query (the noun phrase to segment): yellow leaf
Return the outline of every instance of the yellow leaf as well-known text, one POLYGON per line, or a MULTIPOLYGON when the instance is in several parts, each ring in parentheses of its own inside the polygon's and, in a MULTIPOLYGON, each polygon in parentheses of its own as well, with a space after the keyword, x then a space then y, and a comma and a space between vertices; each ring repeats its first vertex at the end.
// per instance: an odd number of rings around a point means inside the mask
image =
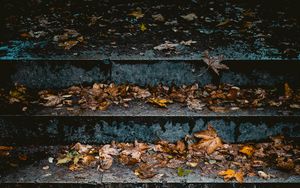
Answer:
POLYGON ((155 104, 161 107, 167 107, 167 104, 173 103, 173 101, 167 99, 153 98, 149 98, 148 101, 149 102, 153 104, 155 104))
POLYGON ((65 158, 58 159, 57 164, 56 162, 57 165, 69 163, 71 160, 72 162, 72 158, 68 157, 67 155, 65 158))
POLYGON ((285 97, 288 98, 292 97, 293 93, 293 91, 290 87, 288 83, 285 83, 284 86, 285 93, 285 97))
POLYGON ((236 172, 235 170, 229 169, 228 170, 219 172, 219 174, 217 175, 223 176, 224 180, 224 181, 228 181, 234 179, 236 179, 239 183, 243 183, 244 175, 242 172, 236 172))
POLYGON ((243 148, 238 151, 240 152, 247 155, 249 157, 251 157, 253 154, 255 150, 252 146, 244 146, 243 148))
POLYGON ((136 10, 138 11, 134 11, 127 15, 132 16, 133 16, 137 19, 142 18, 144 15, 141 10, 136 10))
POLYGON ((143 33, 146 29, 147 31, 147 28, 143 22, 140 26, 140 29, 143 33))

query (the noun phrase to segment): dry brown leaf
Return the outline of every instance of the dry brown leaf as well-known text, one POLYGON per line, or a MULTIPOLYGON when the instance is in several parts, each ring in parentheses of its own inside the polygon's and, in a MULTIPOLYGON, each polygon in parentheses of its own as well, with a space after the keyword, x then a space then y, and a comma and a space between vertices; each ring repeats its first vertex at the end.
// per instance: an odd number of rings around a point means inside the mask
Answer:
POLYGON ((182 18, 188 21, 192 21, 198 18, 196 14, 195 13, 191 13, 189 14, 180 16, 182 17, 182 18))
POLYGON ((279 167, 280 169, 287 170, 293 170, 295 166, 294 161, 292 159, 283 157, 280 157, 276 159, 277 165, 276 163, 277 167, 279 167))
POLYGON ((226 107, 218 106, 209 106, 208 108, 214 112, 219 113, 224 113, 228 111, 226 107))
POLYGON ((240 183, 243 183, 244 175, 242 172, 236 172, 235 170, 229 169, 228 170, 219 172, 219 175, 222 176, 223 176, 224 180, 224 181, 228 182, 227 181, 235 179, 240 183))
POLYGON ((211 125, 209 123, 208 128, 208 129, 194 134, 195 137, 201 139, 198 143, 194 144, 194 148, 195 147, 199 149, 205 149, 208 155, 212 153, 217 149, 223 146, 221 139, 218 137, 217 133, 211 125))
POLYGON ((134 97, 140 99, 140 98, 144 99, 151 96, 151 94, 148 90, 144 89, 141 88, 137 86, 135 86, 131 87, 131 88, 134 93, 134 97))
POLYGON ((174 43, 169 42, 171 41, 165 41, 165 43, 159 45, 154 47, 155 50, 160 50, 158 51, 167 50, 172 50, 176 49, 176 47, 180 44, 174 43))
POLYGON ((143 179, 147 179, 152 178, 156 175, 158 174, 154 171, 153 167, 147 164, 142 163, 142 165, 141 163, 137 169, 135 169, 134 174, 140 178, 143 179))
POLYGON ((58 95, 53 95, 49 94, 45 96, 44 95, 42 99, 47 101, 45 102, 47 103, 42 103, 43 106, 49 107, 53 107, 58 105, 61 104, 64 98, 58 95))
POLYGON ((187 101, 187 105, 190 110, 198 110, 200 111, 204 109, 202 108, 206 106, 206 104, 202 103, 202 101, 198 99, 188 99, 187 101))
POLYGON ((176 149, 179 153, 183 153, 185 151, 186 147, 184 142, 180 140, 178 142, 177 140, 176 149))
POLYGON ((224 64, 221 63, 224 59, 223 55, 217 56, 209 56, 209 55, 208 51, 205 51, 203 56, 203 60, 208 66, 210 68, 218 75, 219 75, 219 71, 222 70, 226 70, 230 68, 224 64))
POLYGON ((70 41, 66 41, 58 44, 59 47, 63 47, 65 50, 69 50, 75 46, 80 42, 76 40, 68 40, 70 41))
POLYGON ((155 21, 164 22, 165 21, 164 17, 160 14, 154 14, 156 15, 152 15, 152 17, 155 21))

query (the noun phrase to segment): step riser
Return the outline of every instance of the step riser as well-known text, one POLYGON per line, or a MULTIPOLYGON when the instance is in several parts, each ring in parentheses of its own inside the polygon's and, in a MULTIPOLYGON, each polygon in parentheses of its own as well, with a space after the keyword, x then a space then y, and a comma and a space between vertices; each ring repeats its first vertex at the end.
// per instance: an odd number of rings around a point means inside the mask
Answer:
POLYGON ((238 86, 278 86, 288 82, 291 86, 300 87, 300 63, 296 61, 287 62, 265 61, 251 62, 229 61, 223 62, 230 67, 230 70, 222 71, 219 77, 212 70, 207 70, 207 66, 201 61, 107 61, 74 61, 70 62, 66 61, 45 62, 38 61, 24 62, 20 61, 2 62, 0 64, 1 75, 0 78, 0 86, 6 86, 17 82, 25 85, 30 88, 38 89, 53 88, 60 88, 83 84, 91 84, 95 82, 114 82, 119 84, 126 83, 130 83, 137 84, 142 86, 147 85, 156 85, 160 83, 168 85, 177 85, 197 83, 202 86, 208 84, 229 83, 238 86))
POLYGON ((112 141, 127 142, 132 142, 135 140, 152 143, 159 140, 167 140, 173 142, 182 139, 186 136, 198 131, 206 129, 208 123, 212 124, 217 131, 220 137, 225 141, 230 143, 256 141, 260 141, 276 135, 281 134, 296 139, 300 139, 300 117, 283 118, 279 117, 150 117, 84 117, 31 117, 9 116, 0 118, 0 127, 1 131, 0 143, 3 145, 9 145, 44 144, 48 145, 63 144, 68 144, 76 142, 101 144, 108 143, 112 141))
POLYGON ((73 184, 55 183, 41 184, 37 183, 33 184, 26 184, 20 183, 22 184, 1 184, 1 187, 5 188, 24 187, 24 188, 31 187, 40 187, 63 188, 88 188, 92 187, 113 188, 180 188, 184 187, 193 188, 288 188, 298 188, 299 185, 295 183, 245 183, 241 184, 235 183, 112 183, 92 184, 73 184))

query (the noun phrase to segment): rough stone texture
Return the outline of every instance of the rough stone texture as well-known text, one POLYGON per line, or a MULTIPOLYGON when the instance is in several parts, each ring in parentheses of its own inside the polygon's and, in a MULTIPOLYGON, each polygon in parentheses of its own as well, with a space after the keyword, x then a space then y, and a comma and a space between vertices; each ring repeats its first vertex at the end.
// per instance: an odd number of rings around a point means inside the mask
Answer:
POLYGON ((50 62, 38 62, 40 63, 32 62, 28 62, 18 63, 15 67, 15 72, 11 76, 12 82, 20 83, 25 85, 31 88, 57 88, 68 87, 74 85, 87 84, 91 84, 95 82, 101 82, 106 81, 109 77, 109 73, 103 62, 97 62, 92 62, 50 62))
POLYGON ((268 126, 266 123, 262 122, 256 124, 246 123, 241 123, 239 127, 239 131, 240 133, 237 139, 238 142, 242 142, 251 140, 253 141, 257 141, 267 138, 265 137, 273 136, 279 134, 281 134, 294 137, 300 137, 299 126, 293 126, 296 124, 292 123, 287 123, 280 121, 282 122, 278 122, 272 126, 268 126))
POLYGON ((174 84, 178 85, 198 83, 201 85, 204 85, 212 82, 212 77, 205 66, 200 62, 191 62, 191 63, 179 61, 178 62, 162 61, 150 63, 145 62, 137 63, 130 63, 126 64, 122 63, 113 63, 112 68, 112 80, 117 83, 122 83, 127 82, 142 85, 156 85, 160 83, 168 85, 174 84), (201 63, 201 67, 198 65, 201 63))
POLYGON ((218 134, 224 141, 229 143, 255 141, 263 140, 275 135, 282 134, 288 137, 300 139, 300 121, 299 116, 291 117, 287 116, 283 117, 255 116, 250 117, 236 116, 166 116, 113 116, 25 116, 1 116, 0 118, 0 127, 2 131, 0 133, 0 143, 10 145, 14 144, 19 145, 34 144, 38 145, 45 144, 68 144, 76 142, 89 143, 97 143, 104 144, 112 141, 127 142, 132 142, 136 140, 147 142, 154 142, 160 140, 166 140, 174 142, 198 131, 206 129, 209 123, 217 130, 218 134))
MULTIPOLYGON (((162 177, 156 177, 149 179, 140 179, 134 175, 133 167, 120 165, 116 161, 111 169, 102 172, 95 169, 97 168, 90 168, 72 172, 66 167, 56 165, 55 163, 51 164, 48 162, 47 158, 56 156, 55 151, 59 151, 59 147, 55 146, 47 149, 47 155, 35 161, 17 168, 11 171, 5 172, 0 172, 0 187, 17 187, 17 184, 22 187, 26 186, 59 187, 84 187, 88 186, 107 187, 168 187, 186 187, 221 188, 238 187, 249 188, 268 187, 272 188, 281 187, 297 187, 300 181, 300 177, 286 172, 282 172, 272 169, 266 169, 265 172, 276 175, 276 178, 272 178, 268 180, 256 177, 246 177, 243 184, 238 184, 235 182, 224 182, 224 180, 215 175, 201 175, 201 171, 198 169, 194 169, 192 173, 184 177, 178 177, 176 169, 159 169, 159 173, 164 174, 162 177), (45 165, 49 166, 49 170, 42 170, 45 165)), ((27 151, 32 149, 24 147, 27 151)))
POLYGON ((239 86, 263 86, 274 87, 282 85, 287 82, 294 87, 300 87, 299 79, 300 81, 300 64, 297 62, 248 62, 228 61, 223 63, 228 65, 230 70, 222 71, 219 77, 201 61, 115 61, 106 60, 102 61, 34 61, 24 62, 22 61, 0 62, 0 67, 3 73, 0 77, 0 87, 17 82, 25 85, 28 87, 36 89, 53 88, 60 88, 74 85, 89 84, 96 82, 115 82, 120 84, 125 83, 131 83, 141 85, 156 85, 160 83, 168 85, 174 84, 178 85, 198 83, 199 85, 228 83, 239 86))

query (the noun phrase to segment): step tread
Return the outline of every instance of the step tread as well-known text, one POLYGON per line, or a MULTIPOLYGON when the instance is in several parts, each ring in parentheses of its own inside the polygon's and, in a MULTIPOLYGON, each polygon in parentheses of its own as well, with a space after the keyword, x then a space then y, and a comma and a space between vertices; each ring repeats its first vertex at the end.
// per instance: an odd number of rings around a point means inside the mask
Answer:
MULTIPOLYGON (((54 163, 48 163, 48 157, 55 157, 57 153, 62 146, 51 146, 45 147, 41 146, 37 149, 33 149, 36 151, 30 154, 33 155, 37 152, 47 151, 46 157, 42 157, 31 164, 28 164, 21 166, 9 171, 3 171, 0 180, 0 184, 45 184, 124 184, 151 184, 155 183, 174 184, 222 184, 226 183, 223 179, 215 175, 201 175, 201 170, 194 170, 190 175, 182 177, 178 177, 176 169, 169 169, 167 168, 159 169, 159 174, 166 174, 162 177, 156 176, 150 179, 140 179, 133 173, 134 167, 124 166, 118 163, 114 163, 110 169, 102 172, 97 170, 96 168, 85 168, 81 170, 72 172, 65 166, 58 166, 54 163), (48 170, 43 169, 44 166, 49 166, 48 170)), ((273 169, 268 169, 264 172, 277 176, 274 178, 268 179, 268 180, 254 176, 255 177, 245 177, 244 184, 255 184, 266 183, 270 184, 275 183, 285 184, 300 183, 300 177, 294 174, 273 169)), ((23 151, 32 151, 32 147, 23 147, 23 151)), ((228 184, 237 183, 233 181, 228 182, 228 184)), ((28 155, 29 159, 32 156, 28 155)))
MULTIPOLYGON (((299 34, 300 28, 298 24, 299 20, 293 15, 297 13, 293 7, 293 0, 284 1, 287 6, 282 6, 281 1, 273 1, 269 3, 265 1, 249 2, 223 1, 215 0, 214 4, 193 2, 185 3, 179 2, 146 1, 129 4, 125 2, 101 3, 97 0, 78 3, 61 4, 39 5, 35 8, 27 9, 25 15, 14 14, 16 20, 12 27, 5 29, 3 35, 9 39, 4 40, 0 46, 0 59, 5 60, 89 60, 114 59, 133 60, 166 59, 199 60, 204 50, 210 50, 212 54, 223 54, 226 59, 239 60, 265 60, 300 59, 299 50, 299 34), (69 50, 65 50, 58 46, 58 42, 52 42, 55 35, 64 33, 64 29, 74 29, 82 35, 86 43, 81 43, 69 50), (198 42, 190 45, 179 45, 176 50, 163 51, 155 50, 154 47, 168 41, 178 44, 182 41, 192 40, 198 42), (49 32, 45 37, 26 39, 21 40, 19 34, 42 31, 49 32), (143 9, 144 17, 137 19, 127 14, 139 8, 143 9), (180 17, 190 13, 195 13, 199 18, 189 22, 180 17), (157 22, 152 19, 154 12, 162 14, 165 18, 165 22, 157 22), (100 20, 92 27, 88 25, 92 16, 101 16, 100 20), (32 27, 40 25, 41 18, 46 18, 47 23, 45 27, 36 28, 32 27), (164 25, 166 21, 170 22, 177 19, 178 25, 164 25), (147 30, 143 32, 139 30, 142 23, 146 24, 147 30), (57 9, 45 8, 49 6, 61 7, 57 9), (73 10, 74 14, 63 16, 69 14, 69 10, 73 10), (226 25, 226 19, 232 20, 226 25), (156 8, 160 3, 164 6, 156 8), (99 10, 103 10, 100 15, 98 15, 99 10), (96 24, 107 25, 102 27, 96 24), (174 11, 179 12, 174 16, 174 11), (106 11, 114 9, 114 12, 106 11), (223 26, 217 26, 220 22, 223 26), (81 19, 77 17, 81 14, 81 19), (174 29, 179 30, 174 33, 174 29), (35 15, 34 17, 27 15, 35 15)), ((7 25, 11 25, 8 20, 6 19, 7 25)))
POLYGON ((54 117, 69 116, 85 116, 108 117, 174 117, 233 117, 277 117, 300 117, 300 109, 295 109, 279 107, 250 108, 241 108, 237 110, 230 110, 229 108, 223 112, 215 112, 209 109, 205 106, 202 110, 192 110, 187 107, 183 104, 177 103, 169 104, 166 108, 162 108, 152 104, 147 103, 143 101, 134 101, 129 103, 129 107, 125 107, 117 105, 111 105, 108 109, 104 111, 98 110, 83 109, 78 106, 74 106, 68 107, 65 106, 61 107, 46 107, 40 106, 36 108, 29 108, 28 112, 12 112, 10 113, 6 111, 0 113, 0 116, 4 117, 7 116, 30 116, 35 117, 50 116, 54 117))

